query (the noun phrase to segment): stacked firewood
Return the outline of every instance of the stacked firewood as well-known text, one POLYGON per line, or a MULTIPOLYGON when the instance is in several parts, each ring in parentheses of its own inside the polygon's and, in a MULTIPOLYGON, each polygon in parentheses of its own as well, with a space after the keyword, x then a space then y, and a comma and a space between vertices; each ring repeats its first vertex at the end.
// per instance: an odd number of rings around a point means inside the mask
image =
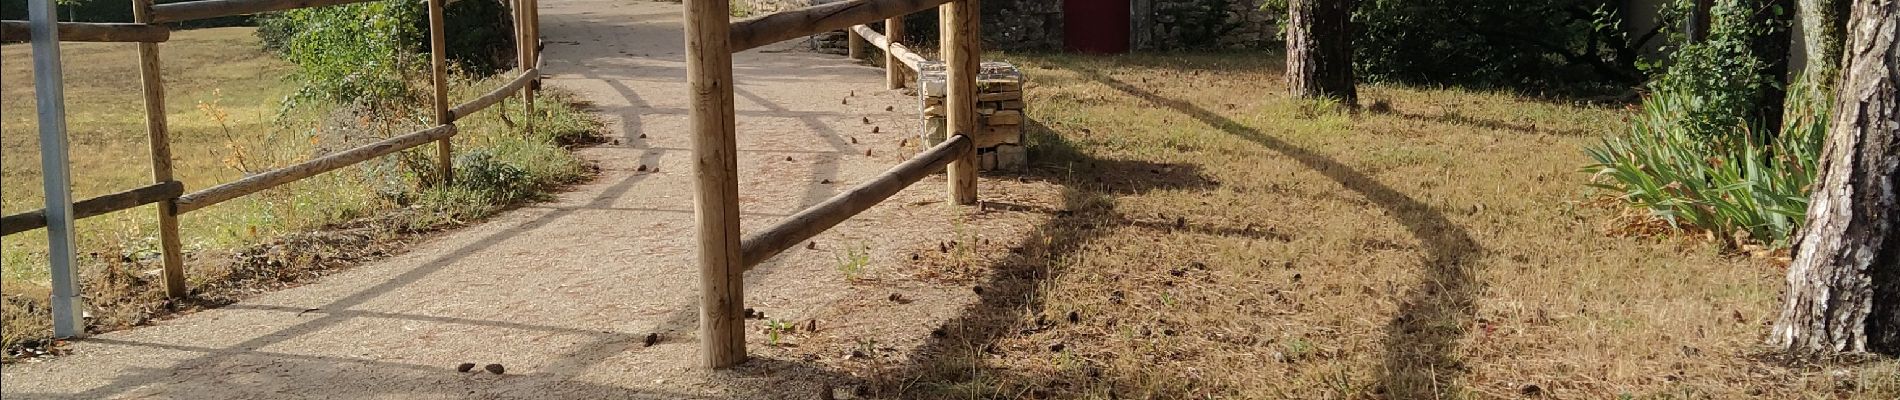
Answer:
MULTIPOLYGON (((983 62, 978 77, 977 109, 978 118, 976 131, 972 135, 978 152, 979 170, 1019 170, 1027 166, 1027 155, 1022 127, 1026 122, 1023 97, 1023 75, 1014 65, 1002 62, 983 62)), ((920 96, 926 121, 923 137, 925 143, 932 145, 944 141, 946 129, 944 106, 945 85, 943 65, 938 62, 930 62, 921 66, 922 72, 919 79, 920 96)))

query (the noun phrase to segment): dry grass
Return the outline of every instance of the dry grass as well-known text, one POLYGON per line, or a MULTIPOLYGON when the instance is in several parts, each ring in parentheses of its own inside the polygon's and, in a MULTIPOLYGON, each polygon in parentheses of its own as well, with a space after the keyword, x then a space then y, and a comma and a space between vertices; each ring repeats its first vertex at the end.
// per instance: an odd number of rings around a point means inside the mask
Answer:
POLYGON ((1117 56, 1001 56, 1027 68, 1037 177, 1067 187, 1061 203, 1046 206, 1052 220, 1014 245, 1022 253, 991 265, 980 303, 966 310, 917 354, 894 388, 908 398, 1735 398, 1893 398, 1900 395, 1900 364, 1891 359, 1799 365, 1771 360, 1760 343, 1776 311, 1784 272, 1772 262, 1721 255, 1714 245, 1682 237, 1614 235, 1602 228, 1621 210, 1590 205, 1581 146, 1622 125, 1623 109, 1555 103, 1505 94, 1368 85, 1361 88, 1367 111, 1353 113, 1285 96, 1277 55, 1117 56))

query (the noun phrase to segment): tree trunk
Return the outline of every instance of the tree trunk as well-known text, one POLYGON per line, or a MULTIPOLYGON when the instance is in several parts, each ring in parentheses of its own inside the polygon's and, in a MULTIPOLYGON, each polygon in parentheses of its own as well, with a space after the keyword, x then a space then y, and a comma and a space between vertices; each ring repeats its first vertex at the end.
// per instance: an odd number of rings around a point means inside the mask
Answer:
POLYGON ((1770 129, 1778 129, 1783 125, 1784 109, 1787 90, 1785 83, 1790 82, 1790 54, 1794 37, 1793 27, 1796 15, 1782 10, 1793 10, 1796 6, 1794 0, 1759 0, 1753 6, 1757 9, 1755 19, 1758 26, 1769 26, 1776 27, 1760 37, 1753 47, 1767 65, 1767 74, 1776 81, 1784 85, 1772 85, 1764 89, 1764 94, 1758 108, 1764 126, 1770 129))
POLYGON ((1707 39, 1711 26, 1711 15, 1713 0, 1694 0, 1691 5, 1686 28, 1686 35, 1689 43, 1700 43, 1707 39))
POLYGON ((1807 223, 1795 240, 1795 258, 1789 269, 1785 306, 1770 337, 1770 343, 1794 352, 1875 352, 1900 353, 1900 192, 1900 103, 1900 38, 1900 0, 1859 0, 1854 3, 1833 117, 1807 214, 1807 223))
POLYGON ((1825 93, 1833 87, 1833 83, 1837 79, 1845 34, 1845 26, 1848 2, 1841 0, 1799 0, 1798 8, 1799 14, 1798 18, 1800 38, 1795 44, 1800 46, 1804 62, 1801 74, 1811 84, 1816 85, 1817 93, 1825 93))
POLYGON ((1286 36, 1287 77, 1289 89, 1295 96, 1309 98, 1333 98, 1349 105, 1356 104, 1356 91, 1352 68, 1352 54, 1350 18, 1352 0, 1291 0, 1289 4, 1289 17, 1286 36))

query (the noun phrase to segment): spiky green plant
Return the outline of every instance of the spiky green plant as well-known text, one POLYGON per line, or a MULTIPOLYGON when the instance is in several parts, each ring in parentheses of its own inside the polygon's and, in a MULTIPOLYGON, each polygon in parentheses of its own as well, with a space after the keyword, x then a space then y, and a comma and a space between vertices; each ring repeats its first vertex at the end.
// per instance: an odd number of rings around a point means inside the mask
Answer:
POLYGON ((1616 192, 1620 198, 1677 227, 1687 225, 1710 230, 1732 245, 1756 242, 1772 248, 1787 247, 1789 237, 1803 222, 1822 142, 1826 134, 1830 112, 1824 96, 1808 96, 1807 85, 1796 84, 1791 91, 1782 129, 1775 135, 1753 134, 1761 128, 1736 127, 1750 132, 1728 135, 1704 135, 1685 127, 1693 95, 1668 91, 1657 93, 1645 101, 1643 113, 1634 119, 1628 132, 1605 138, 1601 144, 1585 149, 1596 163, 1585 168, 1594 175, 1592 186, 1616 192))

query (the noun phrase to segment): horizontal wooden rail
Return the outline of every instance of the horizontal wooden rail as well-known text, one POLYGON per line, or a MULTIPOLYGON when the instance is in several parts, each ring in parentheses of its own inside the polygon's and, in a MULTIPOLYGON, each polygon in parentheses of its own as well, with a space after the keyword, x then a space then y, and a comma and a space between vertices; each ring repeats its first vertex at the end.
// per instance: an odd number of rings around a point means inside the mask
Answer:
POLYGON ((338 5, 370 1, 371 0, 203 0, 186 2, 159 4, 153 6, 153 22, 172 22, 252 14, 274 11, 338 5))
POLYGON ((434 127, 394 137, 381 141, 332 154, 316 159, 250 176, 231 182, 184 195, 177 202, 178 213, 184 213, 298 180, 358 163, 365 160, 403 150, 452 136, 457 132, 453 125, 439 125, 434 127))
POLYGON ((764 230, 745 238, 741 245, 741 258, 748 269, 876 205, 933 172, 938 171, 963 153, 975 151, 971 139, 964 135, 955 135, 948 140, 923 152, 874 178, 802 211, 764 230))
MULTIPOLYGON (((117 193, 105 195, 76 202, 72 207, 75 220, 137 207, 177 197, 183 193, 183 184, 174 180, 117 193)), ((45 209, 39 209, 28 212, 0 217, 0 237, 30 230, 46 227, 45 209)))
POLYGON ((848 28, 853 25, 870 23, 892 17, 901 16, 929 9, 949 2, 949 0, 853 0, 825 4, 768 14, 731 23, 729 38, 729 50, 735 53, 768 44, 814 34, 848 28))
MULTIPOLYGON (((61 22, 57 24, 59 40, 70 42, 142 42, 155 43, 169 40, 170 28, 160 25, 133 23, 91 23, 61 22)), ((31 41, 30 23, 26 21, 12 20, 0 21, 0 41, 31 41)))
POLYGON ((913 71, 919 69, 919 65, 927 59, 910 50, 900 43, 891 43, 887 36, 872 30, 868 25, 854 25, 851 29, 876 47, 889 53, 899 60, 913 71))
POLYGON ((498 103, 503 99, 517 92, 535 80, 539 73, 537 69, 529 69, 516 77, 508 83, 467 102, 455 106, 448 111, 448 121, 455 121, 498 103))

